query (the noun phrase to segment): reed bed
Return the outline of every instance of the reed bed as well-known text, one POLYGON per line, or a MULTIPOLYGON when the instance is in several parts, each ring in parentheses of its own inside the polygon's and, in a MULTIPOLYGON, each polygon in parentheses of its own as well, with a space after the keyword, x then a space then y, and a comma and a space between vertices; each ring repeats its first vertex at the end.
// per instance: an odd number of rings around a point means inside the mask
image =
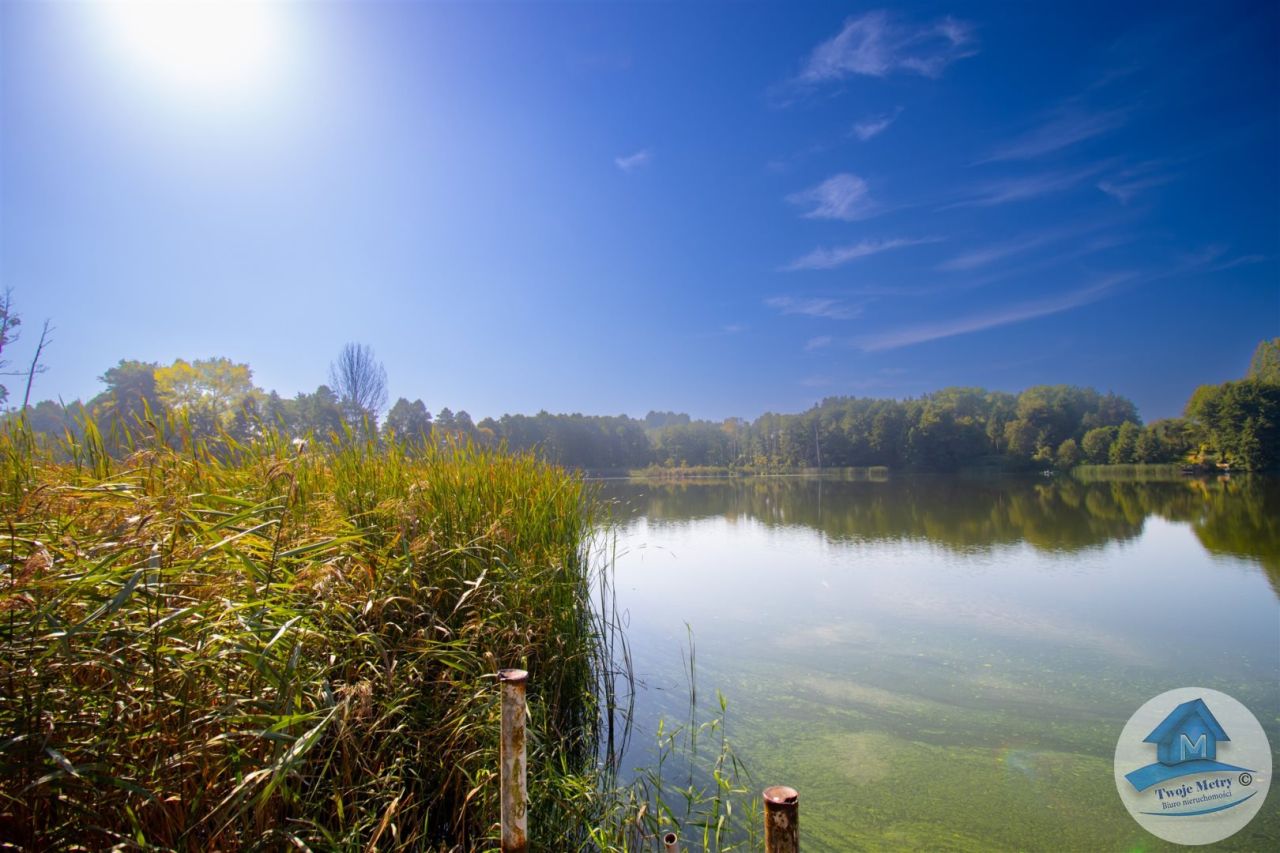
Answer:
POLYGON ((190 440, 180 423, 151 424, 145 438, 127 437, 128 453, 114 458, 92 424, 57 448, 40 446, 19 418, 8 421, 0 438, 0 775, 0 846, 21 849, 482 849, 496 846, 498 705, 493 673, 505 665, 530 670, 530 826, 540 850, 594 844, 601 804, 600 720, 612 722, 614 631, 593 597, 607 589, 590 565, 596 511, 580 479, 536 459, 462 446, 410 450, 350 436, 310 448, 268 431, 252 442, 190 440))

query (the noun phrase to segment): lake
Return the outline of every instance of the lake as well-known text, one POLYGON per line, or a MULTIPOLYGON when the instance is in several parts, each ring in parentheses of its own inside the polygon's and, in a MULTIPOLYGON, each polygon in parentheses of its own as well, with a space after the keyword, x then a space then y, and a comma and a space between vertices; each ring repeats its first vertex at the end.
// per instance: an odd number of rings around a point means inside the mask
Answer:
MULTIPOLYGON (((1169 847, 1134 823, 1117 796, 1112 767, 1117 738, 1128 717, 1148 699, 1177 686, 1209 687, 1233 695, 1258 716, 1275 752, 1280 743, 1280 480, 1271 477, 1147 482, 895 475, 884 479, 779 477, 672 482, 616 480, 599 483, 617 518, 616 586, 638 682, 634 734, 623 771, 651 762, 656 721, 689 719, 688 659, 691 633, 699 707, 717 714, 716 689, 727 699, 727 736, 753 775, 755 787, 785 783, 800 790, 802 838, 807 849, 1151 850, 1169 847)), ((1280 811, 1274 791, 1254 822, 1217 849, 1280 849, 1280 811)))

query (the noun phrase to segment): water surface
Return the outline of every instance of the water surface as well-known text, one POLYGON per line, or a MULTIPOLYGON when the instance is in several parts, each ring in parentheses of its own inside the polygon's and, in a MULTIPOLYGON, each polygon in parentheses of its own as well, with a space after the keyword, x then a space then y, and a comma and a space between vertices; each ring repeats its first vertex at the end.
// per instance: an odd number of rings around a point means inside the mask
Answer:
MULTIPOLYGON (((1234 695, 1258 715, 1276 751, 1280 735, 1280 480, 1147 482, 896 476, 885 480, 770 478, 678 482, 608 481, 601 485, 620 520, 616 583, 639 679, 637 732, 652 731, 658 717, 686 718, 688 628, 693 632, 700 703, 716 687, 728 698, 728 735, 760 784, 787 783, 801 790, 803 835, 808 849, 1101 850, 1163 849, 1167 845, 1136 826, 1118 800, 1111 770, 1116 740, 1127 717, 1150 697, 1177 686, 1206 686, 1234 695)), ((1220 849, 1280 849, 1280 813, 1273 792, 1257 819, 1220 849)), ((643 733, 627 757, 628 766, 646 763, 643 733)))

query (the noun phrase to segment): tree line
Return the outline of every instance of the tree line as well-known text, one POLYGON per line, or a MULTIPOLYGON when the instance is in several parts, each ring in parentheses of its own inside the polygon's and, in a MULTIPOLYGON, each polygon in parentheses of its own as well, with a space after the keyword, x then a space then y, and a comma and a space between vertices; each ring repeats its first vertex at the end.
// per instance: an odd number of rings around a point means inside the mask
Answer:
POLYGON ((1280 467, 1280 340, 1261 342, 1245 378, 1197 388, 1182 416, 1143 424, 1132 401, 1122 396, 1070 385, 1040 385, 1015 393, 973 388, 948 388, 907 400, 830 396, 801 414, 766 413, 754 419, 697 420, 683 413, 651 411, 643 418, 540 412, 535 415, 510 414, 474 421, 467 412, 443 407, 433 414, 421 399, 398 398, 381 417, 387 401, 385 370, 367 345, 348 344, 330 367, 329 382, 290 398, 254 386, 250 367, 222 357, 162 364, 124 360, 102 374, 103 391, 85 403, 40 402, 21 411, 34 431, 75 441, 91 423, 112 451, 126 451, 130 434, 175 416, 187 438, 250 440, 269 431, 311 440, 336 442, 358 437, 417 446, 469 441, 521 451, 534 451, 562 465, 596 471, 623 471, 649 467, 765 471, 881 466, 901 470, 951 471, 978 466, 1067 469, 1082 464, 1182 463, 1260 471, 1280 467))

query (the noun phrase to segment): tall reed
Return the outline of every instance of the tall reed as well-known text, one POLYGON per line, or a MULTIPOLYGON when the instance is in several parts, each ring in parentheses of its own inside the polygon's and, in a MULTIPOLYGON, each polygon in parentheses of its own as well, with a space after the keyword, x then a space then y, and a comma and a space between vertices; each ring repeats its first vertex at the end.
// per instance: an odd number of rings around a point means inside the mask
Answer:
POLYGON ((409 450, 351 436, 301 447, 268 430, 251 442, 195 440, 178 420, 106 439, 88 423, 80 440, 41 448, 21 419, 9 419, 0 437, 0 503, 4 512, 0 593, 0 839, 21 848, 224 849, 434 849, 487 847, 495 837, 498 698, 492 675, 502 665, 530 670, 530 789, 534 842, 558 848, 566 815, 580 821, 576 836, 587 839, 579 789, 593 788, 602 680, 611 666, 590 557, 595 512, 580 480, 531 457, 453 446, 409 450), (108 457, 106 446, 132 448, 122 459, 108 457))

